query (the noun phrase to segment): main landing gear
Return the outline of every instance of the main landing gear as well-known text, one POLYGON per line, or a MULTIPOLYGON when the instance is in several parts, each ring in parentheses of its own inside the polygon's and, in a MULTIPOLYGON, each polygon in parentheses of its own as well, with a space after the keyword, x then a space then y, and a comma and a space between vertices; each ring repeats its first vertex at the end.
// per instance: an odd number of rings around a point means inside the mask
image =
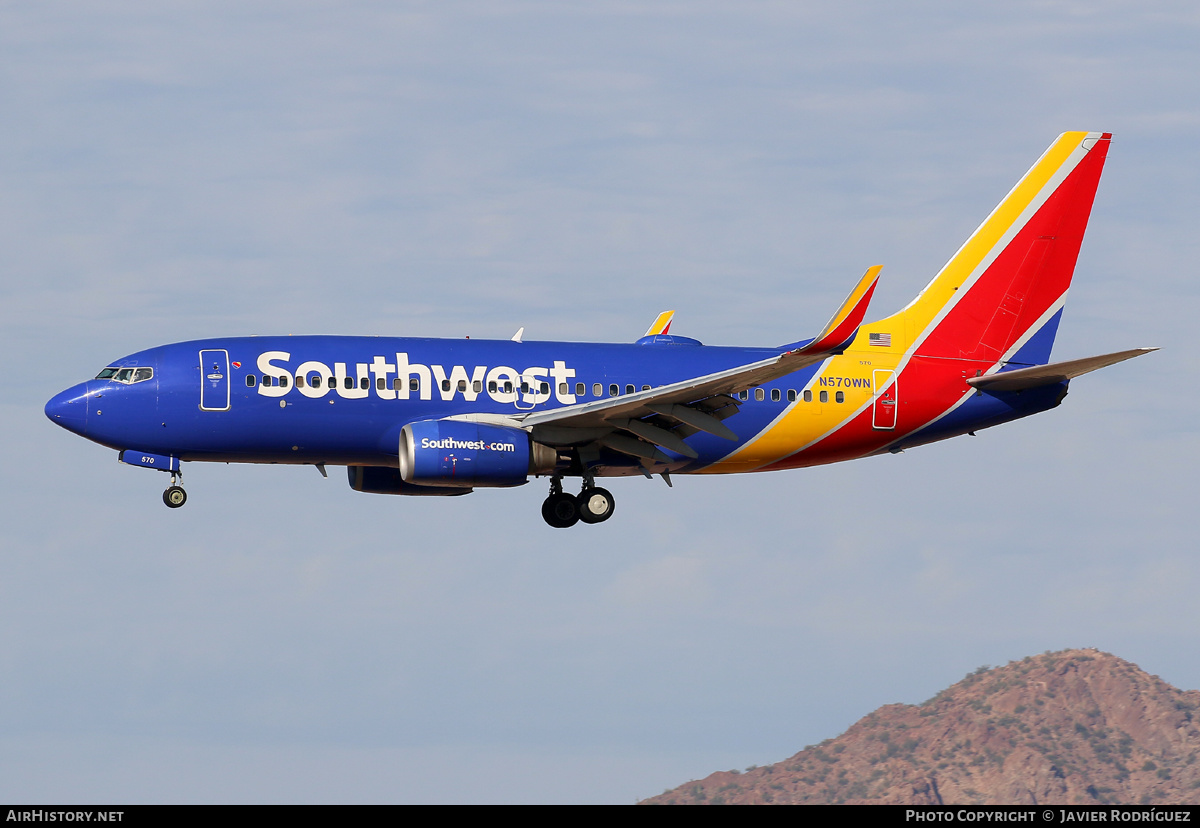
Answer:
POLYGON ((170 508, 178 508, 184 505, 187 499, 186 493, 180 484, 182 476, 180 471, 179 473, 172 473, 171 484, 164 492, 162 498, 166 506, 170 508))
POLYGON ((550 494, 542 504, 542 515, 547 524, 555 528, 566 528, 574 525, 580 521, 590 524, 600 523, 611 517, 615 508, 615 500, 608 490, 594 486, 592 478, 585 477, 582 491, 578 496, 563 492, 560 476, 551 478, 550 494))

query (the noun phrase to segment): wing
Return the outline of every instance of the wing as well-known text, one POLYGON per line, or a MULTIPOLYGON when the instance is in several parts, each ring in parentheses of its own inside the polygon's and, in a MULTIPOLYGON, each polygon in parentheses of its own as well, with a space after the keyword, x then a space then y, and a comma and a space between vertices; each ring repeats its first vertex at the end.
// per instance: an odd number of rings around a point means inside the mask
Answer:
POLYGON ((759 361, 639 392, 526 415, 521 425, 535 429, 535 439, 554 445, 576 445, 594 441, 631 456, 667 462, 671 460, 654 447, 660 446, 694 459, 698 454, 682 440, 699 430, 735 441, 738 437, 720 421, 736 412, 738 402, 732 394, 775 380, 842 352, 853 340, 864 317, 879 276, 880 265, 869 269, 819 335, 812 340, 759 361))

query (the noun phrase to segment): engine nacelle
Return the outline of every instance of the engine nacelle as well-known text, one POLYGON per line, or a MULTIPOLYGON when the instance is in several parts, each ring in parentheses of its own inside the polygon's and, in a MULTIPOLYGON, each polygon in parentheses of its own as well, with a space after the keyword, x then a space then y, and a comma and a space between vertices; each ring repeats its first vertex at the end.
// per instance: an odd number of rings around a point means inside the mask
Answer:
POLYGON ((392 467, 365 466, 351 466, 347 468, 350 488, 360 492, 412 496, 453 496, 471 493, 472 488, 459 488, 440 486, 436 487, 416 485, 404 482, 398 468, 392 467))
POLYGON ((557 462, 557 452, 552 448, 533 442, 529 434, 521 429, 467 421, 447 420, 428 420, 405 425, 401 431, 399 451, 400 475, 404 482, 424 486, 447 487, 508 487, 522 485, 527 482, 529 474, 552 472, 557 462))

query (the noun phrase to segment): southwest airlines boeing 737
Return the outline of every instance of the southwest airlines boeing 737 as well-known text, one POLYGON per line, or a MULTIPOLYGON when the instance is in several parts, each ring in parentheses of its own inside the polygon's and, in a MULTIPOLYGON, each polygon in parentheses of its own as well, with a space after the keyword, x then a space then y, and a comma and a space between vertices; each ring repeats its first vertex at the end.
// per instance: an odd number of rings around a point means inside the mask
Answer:
POLYGON ((115 360, 94 378, 54 396, 44 410, 53 423, 119 452, 121 462, 171 473, 163 499, 170 508, 185 504, 180 465, 186 461, 296 464, 345 466, 355 491, 403 495, 463 495, 479 488, 519 486, 536 476, 550 479, 541 515, 553 528, 604 521, 613 514, 615 500, 596 478, 640 475, 714 474, 792 469, 892 452, 963 434, 1055 408, 1076 376, 1154 350, 1144 348, 1051 364, 1049 358, 1109 145, 1110 133, 1069 132, 1057 139, 919 295, 898 314, 863 323, 881 268, 870 267, 819 336, 773 348, 714 347, 670 333, 671 311, 661 315, 642 338, 629 345, 543 342, 499 341, 327 336, 222 338, 164 345, 115 360), (579 495, 563 491, 565 477, 581 478, 579 495))

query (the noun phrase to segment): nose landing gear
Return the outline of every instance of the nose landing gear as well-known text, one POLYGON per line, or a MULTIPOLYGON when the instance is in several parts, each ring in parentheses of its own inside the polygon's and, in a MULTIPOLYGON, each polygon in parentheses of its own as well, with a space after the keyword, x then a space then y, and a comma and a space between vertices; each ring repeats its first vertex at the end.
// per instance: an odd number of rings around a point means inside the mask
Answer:
POLYGON ((585 477, 582 492, 576 496, 563 492, 561 478, 556 476, 551 479, 550 493, 542 505, 542 515, 547 524, 555 528, 567 528, 581 521, 587 524, 601 523, 611 517, 615 508, 615 500, 609 491, 595 486, 590 476, 585 477))
POLYGON ((181 473, 172 473, 171 480, 171 484, 164 492, 162 498, 166 506, 170 508, 178 508, 184 505, 187 499, 186 492, 179 483, 181 483, 181 473))

